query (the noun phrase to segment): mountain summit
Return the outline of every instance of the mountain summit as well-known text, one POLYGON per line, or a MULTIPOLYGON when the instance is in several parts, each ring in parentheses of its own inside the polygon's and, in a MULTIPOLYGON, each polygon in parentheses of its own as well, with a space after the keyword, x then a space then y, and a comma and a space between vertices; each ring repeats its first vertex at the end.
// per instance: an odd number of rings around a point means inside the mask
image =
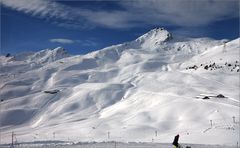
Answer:
POLYGON ((172 39, 172 37, 171 33, 169 33, 166 29, 162 28, 158 27, 160 28, 156 28, 151 30, 145 34, 137 38, 136 41, 137 42, 141 44, 142 48, 154 48, 156 47, 163 42, 165 42, 171 39, 172 39))

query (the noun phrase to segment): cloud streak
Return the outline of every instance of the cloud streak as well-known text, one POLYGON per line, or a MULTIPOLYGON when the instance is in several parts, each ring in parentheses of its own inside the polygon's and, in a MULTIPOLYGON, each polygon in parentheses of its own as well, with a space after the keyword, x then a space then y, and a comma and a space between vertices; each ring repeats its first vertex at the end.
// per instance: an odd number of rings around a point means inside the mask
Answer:
POLYGON ((75 40, 63 38, 56 38, 52 39, 49 39, 49 42, 53 43, 66 44, 81 44, 81 46, 90 47, 97 46, 97 41, 94 39, 77 40, 75 40))
POLYGON ((93 11, 89 9, 78 7, 73 7, 69 5, 65 5, 61 3, 55 1, 41 0, 2 0, 1 3, 5 6, 12 9, 34 16, 46 19, 51 21, 55 23, 60 26, 76 28, 90 28, 98 26, 108 28, 129 28, 142 26, 147 25, 173 25, 181 27, 193 27, 204 26, 217 21, 238 17, 239 17, 239 9, 238 0, 203 0, 199 1, 193 0, 170 0, 159 0, 137 1, 115 1, 118 6, 123 8, 123 10, 111 10, 102 9, 93 11))
MULTIPOLYGON (((162 21, 163 23, 172 24, 184 27, 189 26, 202 26, 217 21, 231 18, 235 17, 239 17, 239 9, 237 0, 231 0, 227 1, 223 0, 203 0, 199 1, 193 0, 177 0, 173 1, 165 0, 151 0, 147 1, 135 1, 123 3, 122 4, 131 11, 129 12, 135 16, 140 16, 146 19, 146 23, 151 20, 150 24, 156 24, 162 21), (136 13, 140 13, 142 15, 136 15, 136 13)), ((137 19, 140 20, 140 18, 137 19)))
POLYGON ((67 44, 72 44, 76 41, 70 39, 58 38, 56 39, 50 39, 49 41, 53 43, 67 44))

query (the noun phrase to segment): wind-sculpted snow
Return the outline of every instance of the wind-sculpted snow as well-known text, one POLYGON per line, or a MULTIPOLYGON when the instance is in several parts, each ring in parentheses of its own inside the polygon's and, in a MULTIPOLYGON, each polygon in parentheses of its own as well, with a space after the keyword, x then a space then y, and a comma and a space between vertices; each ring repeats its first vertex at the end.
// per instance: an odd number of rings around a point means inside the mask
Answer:
POLYGON ((85 55, 69 56, 64 49, 60 48, 44 50, 36 53, 20 54, 10 57, 0 56, 0 82, 0 94, 2 99, 0 116, 1 134, 1 143, 10 143, 12 130, 18 141, 40 141, 53 139, 67 141, 120 141, 124 142, 135 141, 171 143, 175 134, 180 134, 180 142, 185 143, 221 144, 236 145, 239 137, 239 39, 224 43, 225 40, 214 40, 207 38, 200 38, 196 39, 176 37, 163 28, 157 28, 133 41, 108 47, 85 55), (217 97, 220 93, 223 97, 217 97))
POLYGON ((82 59, 82 61, 77 64, 70 66, 63 70, 68 71, 79 70, 77 71, 82 70, 92 69, 98 67, 97 63, 95 59, 82 59))
POLYGON ((3 126, 15 126, 20 125, 27 122, 32 119, 34 111, 36 110, 32 109, 11 109, 13 110, 3 112, 2 116, 0 117, 3 119, 4 119, 1 124, 3 126))

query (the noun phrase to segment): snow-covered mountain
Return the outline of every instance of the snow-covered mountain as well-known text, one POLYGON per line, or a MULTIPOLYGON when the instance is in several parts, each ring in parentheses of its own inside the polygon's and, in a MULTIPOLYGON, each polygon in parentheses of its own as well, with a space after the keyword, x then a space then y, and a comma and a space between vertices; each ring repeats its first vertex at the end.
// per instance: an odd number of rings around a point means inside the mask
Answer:
POLYGON ((29 63, 34 62, 39 64, 48 63, 46 62, 51 62, 64 58, 68 57, 69 55, 64 48, 58 47, 54 49, 48 49, 42 50, 38 52, 30 52, 22 53, 12 56, 10 54, 7 56, 1 56, 1 63, 5 63, 11 61, 23 61, 29 63))
POLYGON ((60 47, 58 47, 54 49, 48 49, 42 50, 38 52, 30 52, 20 53, 13 56, 13 55, 8 54, 5 56, 0 55, 0 65, 1 63, 0 75, 1 76, 3 81, 4 81, 5 77, 8 81, 8 78, 13 77, 15 77, 15 75, 19 75, 21 73, 25 73, 25 72, 40 68, 47 64, 51 63, 57 60, 71 56, 66 52, 66 50, 60 47))
POLYGON ((239 39, 227 42, 223 40, 215 40, 207 38, 187 38, 175 37, 163 28, 156 28, 133 41, 108 47, 85 55, 69 56, 64 49, 58 48, 51 50, 44 50, 36 53, 20 54, 13 57, 0 56, 1 88, 1 103, 0 122, 3 142, 8 143, 11 138, 11 132, 14 131, 18 141, 49 140, 54 138, 60 140, 87 141, 102 141, 106 140, 129 141, 142 141, 171 142, 175 134, 180 134, 180 142, 191 143, 224 144, 235 145, 239 138, 239 39))

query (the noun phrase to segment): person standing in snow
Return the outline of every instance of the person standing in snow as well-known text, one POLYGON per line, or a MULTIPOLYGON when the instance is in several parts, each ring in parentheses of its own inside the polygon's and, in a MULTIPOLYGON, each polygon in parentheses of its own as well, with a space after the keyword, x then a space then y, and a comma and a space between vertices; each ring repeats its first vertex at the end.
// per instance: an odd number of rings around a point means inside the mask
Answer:
POLYGON ((173 143, 171 144, 175 146, 175 148, 182 148, 182 147, 178 142, 179 138, 179 134, 175 136, 174 139, 173 143))

